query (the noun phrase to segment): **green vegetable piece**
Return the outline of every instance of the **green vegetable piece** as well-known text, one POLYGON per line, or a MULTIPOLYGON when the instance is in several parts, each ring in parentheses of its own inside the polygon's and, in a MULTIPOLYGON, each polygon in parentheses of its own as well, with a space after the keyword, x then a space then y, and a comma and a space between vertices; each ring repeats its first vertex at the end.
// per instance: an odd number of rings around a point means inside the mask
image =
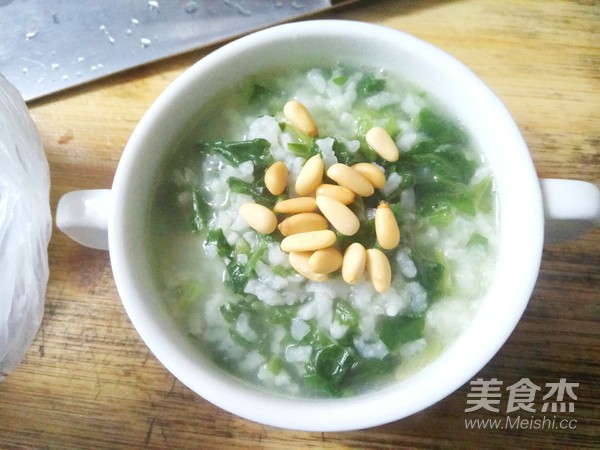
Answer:
POLYGON ((280 265, 273 265, 271 268, 274 273, 282 277, 289 277, 289 276, 294 274, 295 273, 294 269, 290 268, 287 268, 280 265))
POLYGON ((242 307, 237 303, 227 303, 218 308, 225 321, 231 324, 235 323, 242 311, 242 307))
POLYGON ((229 328, 229 333, 234 342, 238 344, 240 346, 244 348, 249 350, 253 350, 255 346, 255 343, 250 341, 245 338, 240 334, 233 328, 229 328))
POLYGON ((436 154, 444 159, 447 165, 451 167, 453 173, 457 180, 463 183, 468 184, 472 178, 479 163, 468 157, 469 154, 465 152, 463 147, 458 145, 442 145, 435 150, 436 154))
POLYGON ((229 257, 224 259, 229 277, 226 281, 226 283, 232 290, 235 294, 242 294, 245 287, 250 278, 253 276, 257 262, 262 258, 266 250, 266 245, 262 243, 250 256, 246 264, 242 264, 237 261, 236 255, 232 251, 229 257))
POLYGON ((264 190, 264 186, 260 186, 260 183, 249 183, 235 177, 230 177, 227 181, 229 187, 232 192, 249 195, 253 197, 258 197, 262 195, 264 190))
POLYGON ((461 212, 473 216, 477 213, 477 206, 474 199, 482 192, 469 187, 469 182, 473 175, 475 168, 474 162, 467 158, 457 146, 446 145, 435 148, 426 143, 422 143, 405 158, 412 167, 416 174, 415 189, 419 211, 429 218, 430 222, 437 225, 446 225, 452 221, 456 212, 461 212))
MULTIPOLYGON (((458 145, 444 144, 442 145, 429 139, 417 143, 410 152, 405 155, 405 159, 411 162, 415 169, 420 169, 427 168, 430 172, 447 177, 464 184, 469 183, 477 167, 477 163, 467 156, 462 145, 458 145)), ((399 161, 400 164, 406 161, 399 161)))
POLYGON ((270 324, 279 324, 283 325, 287 328, 289 328, 294 317, 296 317, 297 313, 299 307, 295 305, 290 306, 286 305, 279 306, 273 306, 265 309, 266 314, 267 312, 267 322, 270 324))
POLYGON ((429 222, 434 225, 449 225, 454 219, 455 215, 452 207, 447 200, 437 200, 434 196, 430 196, 420 202, 419 207, 419 212, 424 216, 428 218, 429 222))
POLYGON ((354 327, 358 325, 359 318, 357 313, 347 302, 337 299, 335 306, 335 311, 334 316, 336 321, 342 325, 350 327, 354 327))
POLYGON ((171 305, 171 309, 176 317, 184 317, 188 315, 193 307, 198 301, 204 292, 203 286, 197 282, 190 282, 185 284, 181 285, 174 289, 173 294, 174 301, 171 305))
POLYGON ((456 125, 451 121, 429 108, 422 108, 416 120, 420 130, 438 143, 461 144, 465 143, 467 141, 465 133, 456 125))
POLYGON ((275 92, 268 88, 260 84, 255 83, 251 85, 251 90, 249 100, 250 105, 262 105, 269 102, 275 95, 275 92))
POLYGON ((424 154, 417 154, 411 155, 411 160, 414 164, 414 168, 417 177, 417 181, 421 183, 434 183, 440 180, 448 180, 449 183, 452 182, 463 184, 468 183, 470 176, 464 176, 463 171, 459 164, 454 163, 450 161, 442 155, 437 153, 428 153, 424 154))
POLYGON ((315 367, 317 371, 322 377, 331 381, 335 386, 339 386, 344 376, 352 365, 354 364, 355 359, 351 352, 347 349, 337 345, 331 345, 318 351, 315 360, 315 367))
POLYGON ((258 261, 262 258, 267 249, 267 247, 266 243, 262 242, 261 242, 258 247, 251 255, 246 265, 249 269, 254 270, 258 261))
POLYGON ((250 278, 253 274, 257 263, 263 256, 267 248, 267 243, 264 241, 260 242, 259 246, 249 257, 248 262, 244 264, 238 263, 236 248, 229 245, 221 229, 214 229, 209 231, 204 245, 208 246, 212 245, 216 246, 218 256, 222 258, 225 264, 228 275, 228 277, 225 283, 235 294, 242 294, 245 286, 250 278))
POLYGON ((210 208, 204 198, 202 194, 197 188, 192 191, 192 206, 193 214, 191 218, 192 232, 198 232, 202 231, 205 227, 208 221, 210 214, 210 208))
POLYGON ((306 143, 288 143, 287 145, 289 150, 293 152, 297 156, 307 159, 319 153, 318 147, 314 145, 306 143))
POLYGON ((365 74, 357 84, 357 91, 359 98, 366 98, 376 94, 382 91, 386 88, 386 81, 380 78, 376 78, 373 74, 365 74))
POLYGON ((453 203, 453 207, 457 210, 462 212, 471 216, 475 216, 476 210, 475 204, 471 197, 466 195, 462 196, 456 198, 453 203))
POLYGON ((370 248, 376 245, 377 242, 375 230, 375 222, 373 218, 369 220, 360 220, 360 226, 358 232, 352 236, 346 236, 336 231, 336 242, 342 252, 350 245, 354 242, 359 242, 366 248, 370 248))
POLYGON ((429 300, 434 300, 451 291, 451 282, 449 264, 445 257, 441 252, 433 250, 424 251, 419 249, 413 251, 413 260, 417 269, 417 278, 419 282, 427 292, 429 300))
POLYGON ((235 177, 228 178, 227 183, 231 191, 237 193, 248 195, 253 197, 256 201, 258 203, 271 209, 275 204, 277 200, 277 196, 275 196, 269 192, 264 183, 264 176, 259 176, 252 184, 235 177))
POLYGON ((398 117, 402 117, 403 113, 398 104, 393 104, 380 109, 373 109, 360 104, 357 106, 358 112, 358 119, 356 129, 357 137, 361 142, 361 146, 360 150, 363 155, 374 158, 369 160, 374 161, 379 157, 366 143, 364 136, 373 126, 382 126, 394 140, 401 131, 398 124, 398 117))
POLYGON ((399 192, 414 186, 415 184, 415 177, 413 173, 409 171, 405 171, 399 170, 398 173, 401 177, 401 181, 398 190, 399 192))
POLYGON ((400 227, 404 224, 403 209, 401 204, 399 202, 395 203, 389 203, 389 206, 393 213, 396 220, 396 221, 400 227))
POLYGON ((245 286, 248 282, 251 270, 247 270, 244 266, 238 263, 231 259, 226 260, 226 266, 228 277, 225 283, 235 294, 242 294, 245 286))
POLYGON ((236 254, 241 254, 250 255, 251 251, 251 249, 250 245, 247 240, 242 237, 240 237, 236 242, 234 246, 234 247, 236 254))
POLYGON ((471 197, 477 210, 487 214, 491 213, 494 208, 495 197, 493 192, 494 188, 494 181, 491 175, 482 180, 471 188, 471 197))
POLYGON ((219 308, 220 313, 229 325, 229 333, 233 340, 239 345, 245 348, 257 350, 261 354, 267 358, 270 358, 269 335, 268 324, 263 321, 264 305, 259 301, 252 301, 249 297, 235 302, 230 302, 223 305, 219 308), (256 338, 251 341, 238 333, 236 327, 236 323, 242 314, 245 314, 248 322, 248 326, 254 331, 256 338))
POLYGON ((218 257, 224 258, 231 255, 231 247, 228 243, 221 229, 211 229, 208 233, 205 241, 204 246, 216 246, 218 257))
POLYGON ((356 362, 350 369, 344 379, 344 383, 341 389, 341 395, 345 397, 352 395, 358 392, 364 392, 364 387, 379 384, 385 377, 389 377, 393 372, 394 368, 398 366, 398 359, 389 354, 381 359, 375 359, 359 358, 356 362))
POLYGON ((364 161, 361 156, 358 152, 350 152, 342 141, 337 138, 334 138, 333 146, 332 147, 337 158, 338 162, 349 165, 364 161))
POLYGON ((313 388, 318 388, 330 395, 339 396, 341 383, 344 377, 357 360, 348 349, 335 344, 318 349, 306 366, 305 383, 311 384, 313 388))
POLYGON ((267 364, 267 368, 270 373, 274 375, 278 375, 281 371, 282 370, 284 365, 282 360, 279 358, 275 358, 275 357, 271 359, 270 359, 267 364))
POLYGON ((406 316, 386 317, 381 320, 378 327, 378 333, 381 340, 390 351, 394 351, 399 345, 421 338, 425 323, 425 315, 419 315, 417 316, 406 316))
POLYGON ((470 238, 467 244, 469 247, 479 245, 485 247, 489 246, 488 245, 488 239, 484 236, 478 233, 473 233, 473 234, 470 238))
POLYGON ((248 161, 252 161, 256 166, 265 168, 271 165, 274 161, 270 151, 270 143, 265 139, 261 138, 247 141, 224 141, 200 142, 198 145, 199 150, 209 153, 215 153, 220 155, 232 164, 238 166, 242 163, 248 161))
POLYGON ((323 378, 314 370, 309 370, 304 374, 303 378, 304 390, 314 397, 340 397, 340 389, 333 385, 323 378))
POLYGON ((336 84, 341 86, 343 85, 348 81, 348 77, 344 75, 340 75, 340 76, 335 77, 331 80, 336 84))

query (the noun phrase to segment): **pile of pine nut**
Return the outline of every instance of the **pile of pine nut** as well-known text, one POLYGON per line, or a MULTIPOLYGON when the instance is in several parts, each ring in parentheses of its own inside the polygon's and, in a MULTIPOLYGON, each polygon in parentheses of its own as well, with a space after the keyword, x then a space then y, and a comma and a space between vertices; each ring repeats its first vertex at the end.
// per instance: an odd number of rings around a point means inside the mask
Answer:
MULTIPOLYGON (((391 267, 387 256, 378 248, 366 249, 360 242, 354 242, 347 247, 343 255, 336 246, 336 234, 329 227, 346 236, 353 236, 358 232, 360 225, 359 219, 348 206, 359 196, 368 197, 386 184, 385 173, 377 166, 370 163, 360 163, 350 166, 339 163, 331 165, 325 174, 338 184, 323 183, 324 163, 321 155, 317 154, 306 161, 295 182, 296 197, 278 202, 272 210, 262 205, 252 202, 242 205, 239 212, 248 225, 261 234, 269 234, 278 229, 284 237, 280 245, 281 249, 289 255, 289 262, 294 269, 309 280, 320 282, 328 280, 329 275, 341 269, 342 278, 349 284, 356 284, 366 270, 375 289, 381 293, 387 292, 391 282, 391 267), (276 214, 287 215, 279 224, 276 214)), ((387 250, 395 248, 400 242, 400 229, 393 213, 388 204, 382 201, 375 210, 375 230, 377 241, 380 247, 387 250)), ((306 107, 300 102, 293 100, 286 103, 283 110, 286 120, 305 134, 314 137, 318 136, 318 128, 306 107)), ((393 140, 384 128, 374 126, 366 134, 366 143, 380 156, 391 163, 398 160, 399 152, 393 140)), ((283 162, 276 162, 267 169, 264 179, 265 185, 273 195, 282 195, 288 184, 288 169, 283 162)))

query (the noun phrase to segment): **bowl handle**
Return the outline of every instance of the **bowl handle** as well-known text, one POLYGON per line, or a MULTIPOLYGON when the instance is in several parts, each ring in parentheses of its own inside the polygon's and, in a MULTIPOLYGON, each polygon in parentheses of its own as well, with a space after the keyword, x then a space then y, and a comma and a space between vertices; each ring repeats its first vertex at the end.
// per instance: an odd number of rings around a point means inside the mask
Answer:
POLYGON ((545 224, 545 242, 552 242, 562 241, 573 238, 591 228, 600 225, 600 190, 595 184, 583 181, 562 179, 540 179, 544 204, 545 224))
MULTIPOLYGON (((600 224, 600 189, 595 185, 589 182, 575 180, 555 179, 540 179, 544 204, 545 224, 545 242, 555 242, 570 239, 600 224)), ((59 229, 80 244, 97 249, 108 250, 108 219, 111 190, 107 189, 71 191, 65 194, 59 200, 56 215, 56 224, 59 229)))
POLYGON ((80 244, 96 249, 108 250, 108 219, 111 193, 111 189, 100 189, 96 190, 82 190, 69 192, 63 195, 59 200, 56 212, 56 224, 58 229, 80 244))

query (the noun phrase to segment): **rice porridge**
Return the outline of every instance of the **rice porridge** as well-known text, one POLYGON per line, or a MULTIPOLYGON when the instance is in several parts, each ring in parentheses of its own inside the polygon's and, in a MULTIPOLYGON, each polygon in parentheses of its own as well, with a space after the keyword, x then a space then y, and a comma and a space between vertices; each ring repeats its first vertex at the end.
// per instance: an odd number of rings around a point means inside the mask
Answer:
POLYGON ((434 358, 468 325, 493 276, 498 232, 493 178, 485 161, 461 127, 427 93, 387 74, 367 68, 336 65, 258 76, 217 96, 210 114, 197 118, 163 163, 148 215, 148 239, 157 288, 183 330, 218 366, 247 382, 288 395, 311 397, 347 396, 371 390, 398 378, 409 376, 434 358), (353 183, 366 178, 369 190, 363 192, 353 183))

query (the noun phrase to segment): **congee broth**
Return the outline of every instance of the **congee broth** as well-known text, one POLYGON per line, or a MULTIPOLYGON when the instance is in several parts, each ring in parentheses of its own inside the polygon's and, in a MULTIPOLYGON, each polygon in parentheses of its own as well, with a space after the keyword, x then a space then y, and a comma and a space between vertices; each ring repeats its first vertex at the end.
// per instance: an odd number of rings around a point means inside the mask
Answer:
POLYGON ((148 224, 151 261, 158 290, 184 332, 221 368, 255 386, 288 395, 312 397, 347 396, 371 390, 415 372, 437 356, 467 326, 488 286, 494 270, 497 234, 494 183, 489 167, 458 122, 446 114, 427 93, 382 71, 339 65, 259 75, 220 94, 208 112, 195 123, 164 161, 151 203, 148 224))

